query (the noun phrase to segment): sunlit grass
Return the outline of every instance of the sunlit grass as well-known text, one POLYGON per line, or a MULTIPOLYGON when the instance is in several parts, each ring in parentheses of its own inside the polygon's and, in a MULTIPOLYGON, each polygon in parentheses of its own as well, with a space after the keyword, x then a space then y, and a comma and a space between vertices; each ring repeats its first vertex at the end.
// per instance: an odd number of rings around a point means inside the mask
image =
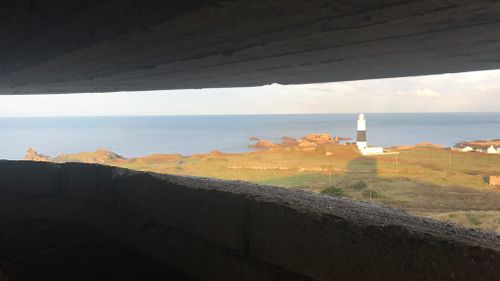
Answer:
POLYGON ((112 162, 107 164, 138 170, 183 175, 211 177, 232 180, 243 180, 252 182, 289 188, 303 189, 338 197, 343 197, 383 204, 406 209, 414 213, 471 227, 477 227, 500 232, 500 190, 489 186, 485 179, 487 175, 500 174, 500 156, 475 153, 463 153, 435 147, 417 147, 401 150, 396 162, 396 155, 364 157, 358 154, 354 146, 344 145, 324 145, 314 149, 305 150, 298 147, 281 147, 273 150, 234 154, 214 153, 190 156, 168 155, 158 157, 149 162, 142 158, 128 161, 112 162))

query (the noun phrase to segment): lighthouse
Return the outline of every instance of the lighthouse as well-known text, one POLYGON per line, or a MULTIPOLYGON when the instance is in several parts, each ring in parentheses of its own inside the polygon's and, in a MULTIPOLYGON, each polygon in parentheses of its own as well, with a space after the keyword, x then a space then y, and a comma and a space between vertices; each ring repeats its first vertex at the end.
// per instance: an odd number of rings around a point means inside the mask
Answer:
POLYGON ((360 152, 361 152, 365 151, 367 147, 366 128, 366 122, 365 115, 362 113, 360 113, 357 122, 357 132, 356 143, 360 152))
POLYGON ((366 120, 365 116, 362 112, 358 117, 357 124, 357 129, 356 144, 360 153, 363 155, 373 155, 384 154, 384 150, 383 147, 368 147, 367 143, 366 128, 366 120))

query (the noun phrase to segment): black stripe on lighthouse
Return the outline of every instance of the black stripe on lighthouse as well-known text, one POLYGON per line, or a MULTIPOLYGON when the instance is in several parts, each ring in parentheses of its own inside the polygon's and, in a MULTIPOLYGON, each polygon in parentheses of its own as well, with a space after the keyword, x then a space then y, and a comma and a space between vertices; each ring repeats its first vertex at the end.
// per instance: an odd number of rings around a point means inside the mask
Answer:
POLYGON ((357 142, 366 142, 366 131, 357 131, 357 139, 356 137, 357 142))

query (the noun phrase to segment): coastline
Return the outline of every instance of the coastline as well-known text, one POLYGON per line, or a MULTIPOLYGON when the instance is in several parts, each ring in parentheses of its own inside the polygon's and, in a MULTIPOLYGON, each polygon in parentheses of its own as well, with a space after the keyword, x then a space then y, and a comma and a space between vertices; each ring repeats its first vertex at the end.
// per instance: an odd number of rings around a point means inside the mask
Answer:
MULTIPOLYGON (((0 142, 0 159, 22 159, 27 148, 32 146, 45 154, 54 156, 66 153, 78 153, 84 151, 94 151, 100 148, 105 148, 127 158, 132 158, 157 153, 190 155, 218 150, 230 153, 250 152, 248 145, 253 144, 248 140, 251 136, 280 143, 280 138, 284 136, 299 138, 312 132, 324 132, 334 135, 355 138, 357 116, 353 114, 338 114, 314 115, 219 116, 202 116, 104 117, 40 118, 16 118, 0 119, 0 128, 2 135, 0 142)), ((368 114, 368 140, 371 145, 387 147, 399 145, 412 145, 425 141, 449 147, 463 140, 490 139, 498 137, 496 133, 500 131, 500 113, 477 114, 471 113, 425 113, 423 114, 368 114)))
POLYGON ((404 146, 385 148, 386 152, 396 152, 391 154, 364 156, 360 154, 355 144, 326 134, 311 134, 300 139, 284 138, 279 143, 254 139, 253 151, 237 153, 228 153, 215 150, 209 153, 186 155, 176 154, 153 154, 141 157, 127 158, 106 150, 73 154, 65 154, 52 158, 31 150, 26 160, 37 161, 94 163, 150 172, 191 176, 209 177, 230 180, 241 180, 250 182, 287 188, 301 189, 331 196, 337 196, 387 205, 406 210, 414 214, 492 231, 500 232, 500 188, 489 184, 490 177, 500 174, 500 154, 492 154, 460 151, 427 143, 411 146, 404 146))

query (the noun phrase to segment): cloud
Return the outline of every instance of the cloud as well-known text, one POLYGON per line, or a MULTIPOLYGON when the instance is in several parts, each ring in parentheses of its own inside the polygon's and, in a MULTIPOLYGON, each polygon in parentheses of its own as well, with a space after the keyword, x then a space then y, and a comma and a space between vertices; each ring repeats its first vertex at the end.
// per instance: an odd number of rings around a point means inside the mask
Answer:
POLYGON ((312 87, 309 85, 304 89, 308 91, 321 92, 329 93, 342 94, 348 94, 355 93, 357 90, 355 86, 350 84, 346 82, 340 82, 336 83, 333 83, 317 84, 312 87))
POLYGON ((442 96, 438 93, 430 89, 426 88, 424 89, 417 89, 416 92, 417 96, 425 98, 433 98, 440 97, 442 96))
POLYGON ((127 92, 121 93, 25 96, 0 96, 0 116, 55 116, 110 115, 169 115, 226 114, 280 114, 303 113, 341 113, 364 112, 469 112, 500 111, 500 103, 494 101, 500 99, 500 70, 488 71, 381 79, 298 85, 285 85, 273 84, 261 87, 245 88, 223 88, 142 92, 127 92))

